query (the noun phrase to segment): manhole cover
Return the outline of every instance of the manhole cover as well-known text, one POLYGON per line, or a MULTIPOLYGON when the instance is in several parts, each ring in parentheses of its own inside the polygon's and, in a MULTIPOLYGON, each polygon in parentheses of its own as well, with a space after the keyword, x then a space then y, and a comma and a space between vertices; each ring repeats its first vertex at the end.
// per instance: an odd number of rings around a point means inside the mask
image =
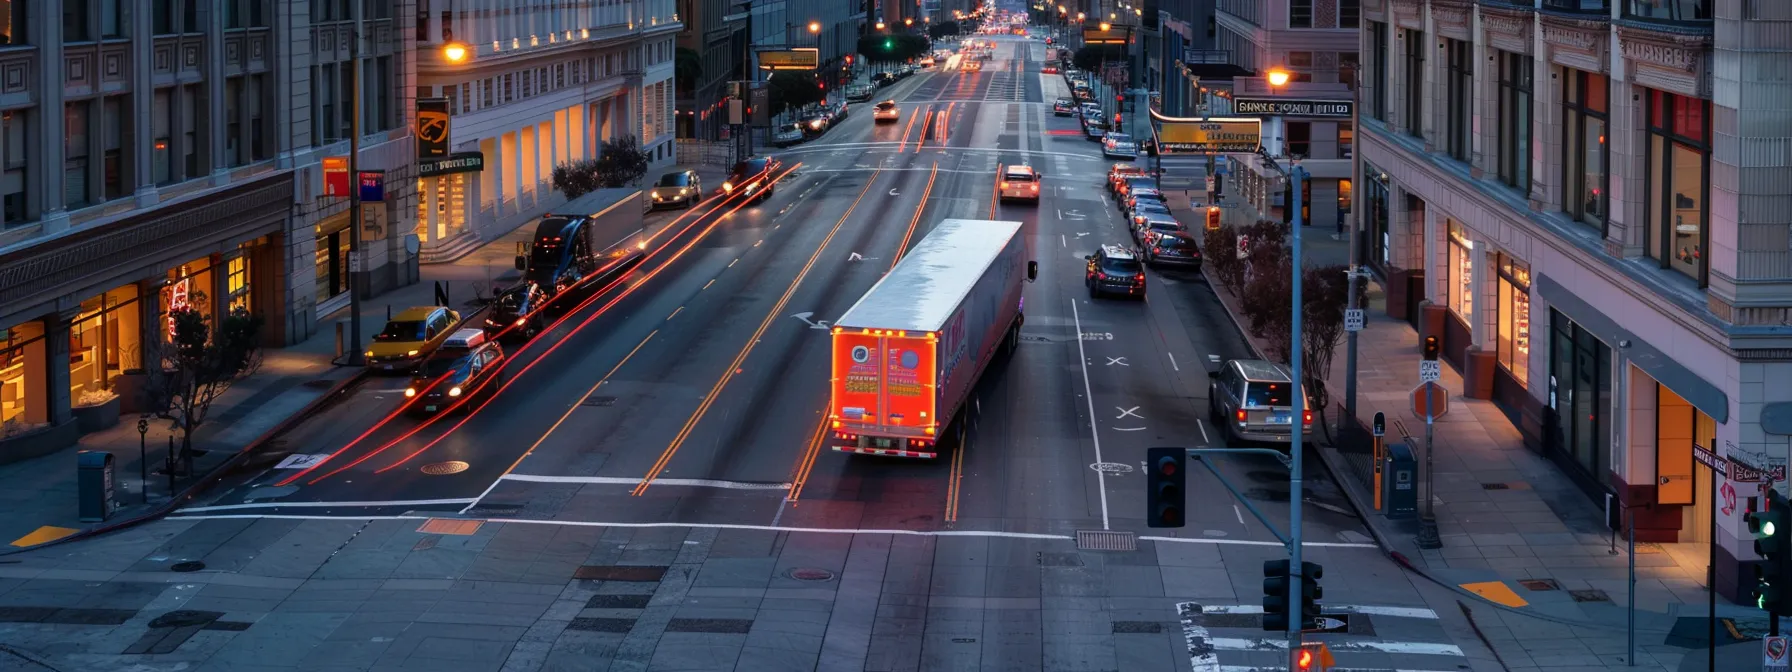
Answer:
POLYGON ((1111 463, 1103 462, 1090 464, 1090 468, 1098 472, 1113 474, 1124 474, 1133 472, 1134 468, 1130 465, 1122 463, 1111 463))
POLYGON ((184 573, 199 571, 205 569, 205 564, 201 561, 184 561, 175 563, 170 567, 171 571, 184 573))
POLYGON ((424 465, 419 469, 423 474, 432 476, 439 475, 448 475, 463 472, 470 468, 470 464, 465 461, 448 461, 424 465))
POLYGON ((789 576, 794 579, 805 581, 825 581, 832 580, 836 575, 832 572, 827 570, 815 568, 798 568, 790 571, 789 576))
POLYGON ((1519 584, 1531 591, 1552 591, 1561 590, 1559 585, 1554 579, 1530 579, 1519 581, 1519 584))
POLYGON ((1132 532, 1095 531, 1077 531, 1077 547, 1081 550, 1137 551, 1136 538, 1132 532))
POLYGON ((594 395, 586 397, 581 403, 583 406, 601 407, 608 407, 612 406, 616 403, 617 398, 613 396, 601 396, 594 395))

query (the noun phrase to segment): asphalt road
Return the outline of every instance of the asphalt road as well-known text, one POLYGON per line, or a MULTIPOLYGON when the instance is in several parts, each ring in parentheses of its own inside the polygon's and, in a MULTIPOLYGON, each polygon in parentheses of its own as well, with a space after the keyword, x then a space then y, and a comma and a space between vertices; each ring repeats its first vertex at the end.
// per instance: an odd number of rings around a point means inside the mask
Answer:
MULTIPOLYGON (((900 120, 876 123, 865 103, 818 140, 774 153, 790 171, 763 205, 712 198, 697 210, 651 216, 649 261, 549 333, 512 352, 500 392, 468 414, 438 418, 388 417, 402 402, 400 379, 377 379, 282 438, 288 452, 331 457, 308 470, 271 468, 188 509, 189 514, 361 515, 430 512, 591 522, 753 525, 871 530, 968 530, 1061 534, 1082 530, 1149 532, 1144 525, 1143 456, 1151 446, 1222 447, 1207 419, 1207 371, 1220 360, 1246 355, 1233 327, 1198 274, 1150 272, 1147 301, 1091 299, 1081 285, 1083 257, 1102 243, 1129 243, 1124 224, 1101 184, 1108 163, 1071 118, 1052 116, 1050 100, 1068 94, 1058 77, 1037 75, 1044 45, 1008 40, 979 73, 945 67, 909 78, 878 93, 899 103, 900 120), (1041 276, 1026 288, 1023 348, 988 371, 965 412, 962 439, 945 441, 940 459, 928 461, 851 456, 826 449, 820 438, 827 397, 827 321, 845 312, 933 224, 949 217, 1024 221, 1041 276), (993 199, 998 166, 1032 164, 1047 185, 1038 204, 993 199)), ((1276 538, 1250 511, 1252 504, 1271 521, 1288 520, 1288 471, 1268 456, 1219 456, 1211 461, 1239 492, 1237 497, 1205 469, 1191 469, 1189 526, 1168 535, 1274 542, 1276 538)), ((1308 466, 1307 539, 1361 542, 1365 537, 1316 463, 1308 466)))

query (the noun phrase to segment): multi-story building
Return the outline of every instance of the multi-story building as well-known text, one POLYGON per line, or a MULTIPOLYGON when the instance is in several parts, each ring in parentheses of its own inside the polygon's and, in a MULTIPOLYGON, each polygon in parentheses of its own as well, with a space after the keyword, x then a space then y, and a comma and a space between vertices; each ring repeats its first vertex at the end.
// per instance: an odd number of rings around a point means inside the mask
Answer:
POLYGON ((1792 4, 1679 0, 1540 0, 1536 3, 1370 0, 1360 47, 1366 58, 1362 92, 1363 256, 1388 282, 1389 310, 1442 337, 1447 358, 1464 372, 1467 395, 1496 401, 1536 449, 1553 458, 1595 497, 1616 496, 1634 515, 1639 540, 1717 545, 1717 588, 1732 599, 1749 594, 1755 557, 1741 518, 1762 492, 1752 469, 1785 466, 1792 426, 1792 249, 1787 244, 1792 205, 1784 147, 1792 137, 1792 98, 1780 76, 1792 61, 1792 4), (1728 466, 1715 475, 1700 458, 1728 466))
POLYGON ((745 42, 744 21, 732 16, 744 8, 743 0, 680 0, 678 17, 683 27, 677 35, 677 47, 695 54, 700 74, 689 82, 682 77, 677 78, 677 135, 682 138, 719 139, 721 130, 726 124, 726 114, 721 105, 727 94, 726 82, 742 80, 745 42))
MULTIPOLYGON (((750 37, 754 50, 794 48, 817 48, 820 65, 818 72, 831 77, 839 71, 846 55, 856 52, 858 40, 863 31, 871 0, 751 0, 750 37)), ((920 31, 924 21, 918 14, 913 17, 915 28, 920 31)), ((903 0, 912 14, 917 6, 914 0, 903 0)), ((891 26, 899 28, 903 25, 899 20, 891 26)), ((894 4, 896 0, 874 0, 894 4)))
POLYGON ((35 0, 0 4, 0 291, 0 462, 69 445, 81 431, 74 410, 117 394, 127 413, 139 397, 146 346, 166 338, 165 312, 183 306, 220 314, 239 307, 264 317, 266 345, 282 345, 311 337, 322 319, 346 304, 350 285, 372 295, 415 280, 417 261, 405 243, 415 209, 414 148, 410 133, 412 3, 333 0, 170 0, 142 4, 110 0, 35 0), (346 155, 350 117, 347 47, 357 34, 361 39, 363 170, 384 175, 384 199, 364 208, 361 256, 350 260, 347 203, 325 195, 321 159, 346 155))
POLYGON ((921 0, 871 0, 876 4, 869 20, 874 24, 879 21, 884 22, 888 30, 897 31, 909 29, 925 30, 928 16, 924 12, 921 0))
POLYGON ((418 94, 445 101, 451 124, 450 151, 466 159, 446 164, 452 172, 433 170, 419 179, 418 232, 425 261, 449 258, 499 236, 565 200, 550 184, 555 165, 597 156, 601 143, 632 135, 655 167, 673 162, 675 36, 681 27, 674 0, 626 0, 572 3, 546 0, 421 0, 423 4, 416 27, 419 49, 418 94), (451 42, 466 44, 471 56, 462 63, 449 63, 440 47, 451 42))
MULTIPOLYGON (((1234 77, 1229 87, 1223 82, 1214 82, 1209 91, 1225 95, 1208 97, 1211 114, 1263 115, 1263 147, 1276 163, 1252 156, 1231 156, 1222 190, 1241 207, 1226 214, 1243 222, 1262 217, 1292 221, 1291 191, 1281 173, 1293 159, 1308 173, 1299 206, 1305 225, 1340 229, 1352 206, 1351 162, 1353 131, 1348 113, 1299 116, 1260 110, 1294 100, 1342 103, 1351 100, 1358 60, 1359 0, 1217 0, 1214 48, 1232 58, 1232 64, 1252 75, 1234 77), (1278 71, 1288 74, 1286 85, 1271 86, 1269 74, 1278 71)), ((1333 110, 1335 106, 1315 105, 1313 111, 1333 110)))

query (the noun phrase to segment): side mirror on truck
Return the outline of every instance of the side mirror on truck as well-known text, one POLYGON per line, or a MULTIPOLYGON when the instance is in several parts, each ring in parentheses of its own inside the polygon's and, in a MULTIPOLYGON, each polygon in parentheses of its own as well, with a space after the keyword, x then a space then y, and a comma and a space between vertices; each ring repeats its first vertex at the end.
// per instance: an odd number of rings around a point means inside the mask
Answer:
POLYGON ((522 255, 516 255, 514 259, 515 269, 519 271, 526 271, 527 269, 526 257, 522 255))
POLYGON ((1038 263, 1035 261, 1029 261, 1027 268, 1027 278, 1029 282, 1036 281, 1038 274, 1038 263))

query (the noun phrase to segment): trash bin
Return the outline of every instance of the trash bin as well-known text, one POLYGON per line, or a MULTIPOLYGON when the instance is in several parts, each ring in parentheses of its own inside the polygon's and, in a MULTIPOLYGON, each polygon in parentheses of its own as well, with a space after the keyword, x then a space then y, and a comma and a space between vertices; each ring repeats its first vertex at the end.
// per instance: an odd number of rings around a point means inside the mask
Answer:
POLYGON ((78 509, 80 522, 102 522, 108 519, 116 507, 114 488, 114 455, 108 452, 98 451, 80 451, 78 455, 78 509))
POLYGON ((1386 504, 1384 512, 1389 520, 1409 520, 1417 517, 1417 473, 1416 460, 1410 446, 1403 443, 1391 443, 1386 446, 1384 461, 1383 500, 1386 504))

